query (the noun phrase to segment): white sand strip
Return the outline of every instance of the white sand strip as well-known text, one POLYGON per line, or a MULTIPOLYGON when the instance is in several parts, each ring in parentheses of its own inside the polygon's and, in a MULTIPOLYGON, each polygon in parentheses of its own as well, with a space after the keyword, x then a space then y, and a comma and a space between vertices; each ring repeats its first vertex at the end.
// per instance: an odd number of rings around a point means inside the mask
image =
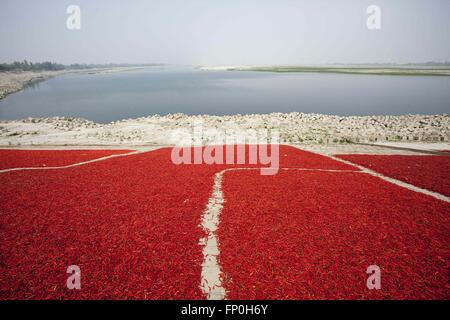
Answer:
POLYGON ((450 150, 450 144, 448 143, 428 143, 412 142, 408 143, 394 142, 382 142, 378 143, 375 143, 374 146, 385 147, 390 147, 407 148, 419 150, 431 151, 435 151, 450 150))
POLYGON ((223 207, 224 198, 221 188, 223 175, 226 169, 215 174, 214 179, 214 184, 212 192, 205 210, 203 214, 201 226, 207 234, 206 237, 202 238, 199 243, 203 246, 203 253, 204 259, 202 264, 201 279, 200 287, 208 300, 223 300, 226 296, 225 290, 222 286, 221 279, 221 273, 219 264, 217 260, 219 253, 216 231, 219 223, 219 217, 223 207))
MULTIPOLYGON (((450 202, 450 198, 446 196, 436 192, 421 188, 399 180, 389 177, 369 169, 365 167, 346 160, 341 159, 329 154, 316 152, 311 150, 306 150, 309 152, 324 156, 339 162, 347 164, 357 168, 361 170, 362 172, 382 179, 393 184, 403 187, 410 190, 430 196, 443 201, 450 202)), ((304 150, 299 147, 295 145, 291 145, 297 149, 304 150)))
POLYGON ((384 175, 352 162, 345 160, 332 156, 327 156, 337 161, 350 165, 354 166, 358 168, 363 172, 382 179, 393 184, 406 188, 415 192, 421 193, 435 198, 443 201, 450 202, 450 198, 446 196, 436 192, 421 188, 405 182, 384 175))
MULTIPOLYGON (((249 170, 260 170, 261 168, 253 167, 255 168, 231 168, 223 170, 215 174, 212 192, 202 216, 202 221, 201 226, 207 234, 204 238, 200 239, 199 244, 203 246, 203 255, 204 257, 202 265, 200 288, 206 296, 208 300, 221 300, 226 299, 226 291, 222 284, 221 276, 222 272, 218 261, 218 257, 220 253, 216 231, 220 222, 220 215, 223 208, 224 200, 224 196, 222 190, 222 182, 224 173, 228 171, 249 170)), ((362 171, 356 170, 315 169, 305 168, 280 168, 280 170, 286 171, 290 170, 305 171, 333 172, 346 173, 363 173, 362 171)))
MULTIPOLYGON (((202 265, 201 280, 200 287, 208 300, 221 300, 226 299, 226 291, 222 284, 221 275, 222 274, 218 259, 220 252, 218 238, 216 232, 220 222, 220 215, 225 201, 222 189, 223 174, 228 171, 247 170, 260 170, 260 168, 229 168, 216 173, 214 180, 214 184, 212 192, 202 217, 202 227, 208 235, 201 239, 199 243, 203 246, 203 251, 204 259, 202 265)), ((339 158, 329 155, 324 155, 332 159, 358 168, 359 170, 314 169, 304 168, 280 168, 279 170, 287 171, 291 170, 329 172, 350 173, 357 173, 368 174, 404 188, 430 196, 443 201, 450 202, 449 198, 441 194, 409 184, 399 180, 388 177, 367 168, 339 158)))

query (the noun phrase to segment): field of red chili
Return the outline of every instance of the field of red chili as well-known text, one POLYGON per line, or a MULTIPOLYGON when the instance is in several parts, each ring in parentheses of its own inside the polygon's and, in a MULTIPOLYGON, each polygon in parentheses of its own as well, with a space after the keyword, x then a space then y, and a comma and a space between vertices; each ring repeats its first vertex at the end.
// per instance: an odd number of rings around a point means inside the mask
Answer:
POLYGON ((224 174, 223 191, 226 201, 222 211, 218 237, 220 245, 220 262, 224 276, 224 283, 229 299, 449 299, 449 259, 450 221, 448 203, 399 187, 367 174, 306 171, 283 171, 275 176, 262 176, 253 171, 229 171, 224 174), (369 265, 378 265, 381 269, 382 290, 368 290, 366 286, 367 275, 366 270, 369 265))
POLYGON ((202 256, 198 241, 203 234, 198 226, 202 212, 209 196, 215 167, 191 166, 176 166, 171 163, 169 148, 141 154, 116 158, 64 170, 20 171, 1 174, 0 209, 1 239, 0 246, 0 298, 59 299, 63 298, 86 299, 128 299, 132 298, 153 299, 193 299, 202 298, 199 287, 202 256), (71 290, 66 289, 66 270, 69 265, 77 265, 81 267, 82 290, 71 290))
MULTIPOLYGON (((198 242, 204 235, 200 227, 201 217, 211 192, 214 174, 227 167, 220 165, 173 165, 170 156, 171 149, 167 148, 141 154, 115 158, 76 167, 58 170, 17 171, 0 174, 0 220, 2 240, 0 244, 0 298, 19 298, 42 299, 56 298, 95 299, 99 298, 190 299, 203 298, 199 285, 201 270, 202 252, 198 242), (66 289, 67 267, 72 264, 80 266, 82 274, 82 291, 71 291, 66 289)), ((327 158, 305 152, 289 147, 281 147, 282 163, 287 166, 292 165, 346 167, 327 158)), ((83 152, 48 151, 43 153, 47 159, 52 159, 51 165, 73 163, 86 159, 83 152)), ((13 167, 43 164, 35 161, 37 152, 17 152, 17 158, 11 157, 9 162, 13 167)), ((95 157, 111 154, 111 151, 87 153, 95 157)))
POLYGON ((63 166, 116 154, 130 153, 130 150, 22 150, 0 149, 0 170, 12 168, 25 167, 40 167, 59 166, 63 166))
POLYGON ((395 155, 338 155, 337 157, 347 160, 388 176, 414 185, 423 188, 440 193, 450 197, 450 156, 417 156, 395 155))
MULTIPOLYGON (((256 165, 174 165, 171 161, 171 148, 165 148, 150 152, 114 158, 67 169, 6 172, 0 175, 0 299, 205 299, 199 287, 203 254, 198 240, 206 235, 199 225, 213 185, 215 173, 229 167, 252 167, 256 165), (81 290, 67 290, 68 265, 78 265, 81 269, 81 290)), ((448 204, 398 187, 361 173, 286 171, 281 170, 277 176, 261 176, 258 170, 225 172, 223 184, 225 201, 218 232, 225 286, 230 298, 298 299, 305 298, 363 298, 444 297, 448 279, 448 252, 444 246, 449 241, 448 204), (383 291, 369 292, 365 287, 365 269, 370 263, 381 266, 383 291)), ((286 146, 280 146, 280 166, 316 169, 351 170, 355 168, 322 156, 286 146)), ((35 151, 8 159, 10 166, 61 165, 88 160, 75 152, 47 151, 45 156, 53 162, 35 162, 35 151)), ((107 150, 92 158, 112 154, 107 150)))

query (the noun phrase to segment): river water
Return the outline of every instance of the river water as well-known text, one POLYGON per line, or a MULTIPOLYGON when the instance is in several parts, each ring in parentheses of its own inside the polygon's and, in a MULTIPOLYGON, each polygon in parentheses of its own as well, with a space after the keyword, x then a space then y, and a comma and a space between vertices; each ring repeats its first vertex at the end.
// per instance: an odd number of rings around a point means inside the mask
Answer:
POLYGON ((0 101, 0 119, 20 119, 30 117, 68 116, 81 117, 101 123, 156 114, 164 115, 170 113, 203 114, 223 115, 298 111, 308 113, 318 113, 338 115, 385 115, 450 113, 450 77, 426 76, 389 76, 315 73, 277 73, 230 71, 203 71, 188 67, 154 67, 141 70, 106 74, 78 75, 70 74, 56 77, 33 85, 0 101))

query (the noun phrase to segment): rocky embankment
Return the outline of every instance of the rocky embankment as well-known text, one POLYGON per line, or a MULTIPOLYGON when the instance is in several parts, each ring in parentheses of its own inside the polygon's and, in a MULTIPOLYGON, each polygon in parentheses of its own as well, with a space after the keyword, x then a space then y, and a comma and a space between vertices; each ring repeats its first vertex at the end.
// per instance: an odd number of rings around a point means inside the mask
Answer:
POLYGON ((65 71, 19 71, 15 72, 11 71, 12 72, 0 72, 0 99, 2 99, 8 95, 16 92, 22 90, 26 86, 31 84, 35 82, 42 81, 49 78, 63 73, 65 71))
POLYGON ((209 116, 211 115, 192 116, 177 114, 162 116, 157 115, 102 124, 78 118, 59 117, 21 120, 17 121, 0 121, 0 145, 89 145, 142 144, 169 145, 177 143, 186 135, 193 132, 195 126, 202 126, 203 143, 217 143, 216 137, 221 134, 230 135, 237 131, 244 132, 255 131, 260 132, 278 132, 281 143, 296 144, 304 143, 309 144, 373 143, 392 142, 448 142, 450 138, 450 115, 420 115, 347 117, 298 113, 273 113, 257 115, 209 116))

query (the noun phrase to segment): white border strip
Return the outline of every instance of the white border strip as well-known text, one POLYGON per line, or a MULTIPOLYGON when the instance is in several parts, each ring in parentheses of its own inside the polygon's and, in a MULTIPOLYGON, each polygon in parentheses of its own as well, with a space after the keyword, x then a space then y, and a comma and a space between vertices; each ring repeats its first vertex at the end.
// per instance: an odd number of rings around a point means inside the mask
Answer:
POLYGON ((332 159, 355 167, 359 169, 364 173, 380 178, 386 181, 413 191, 427 195, 446 202, 450 203, 450 198, 446 196, 436 192, 421 188, 405 182, 384 175, 352 162, 333 156, 326 156, 332 159))
MULTIPOLYGON (((206 233, 205 237, 200 239, 199 243, 203 248, 203 260, 201 274, 200 288, 208 300, 222 300, 226 299, 226 291, 222 284, 221 274, 222 274, 218 258, 220 252, 218 242, 218 237, 216 233, 220 220, 220 215, 225 201, 222 189, 223 174, 228 171, 249 170, 260 170, 260 168, 230 168, 221 171, 215 174, 212 192, 202 216, 202 221, 201 226, 206 233)), ((305 168, 280 168, 280 170, 286 171, 290 170, 305 171, 340 172, 363 173, 362 171, 356 170, 313 169, 305 168)))
POLYGON ((297 149, 305 152, 309 152, 318 155, 323 156, 348 165, 355 167, 359 169, 364 173, 374 176, 391 183, 410 190, 416 192, 424 194, 446 202, 450 202, 450 198, 446 196, 436 192, 421 188, 405 182, 384 175, 362 166, 351 162, 347 160, 342 159, 332 155, 324 154, 314 151, 301 149, 301 148, 295 145, 289 145, 297 149))
POLYGON ((199 244, 203 246, 203 261, 202 265, 200 286, 203 292, 206 296, 208 300, 222 300, 226 298, 226 293, 221 281, 221 270, 217 259, 220 252, 218 246, 218 242, 216 232, 218 227, 220 214, 223 208, 224 199, 221 188, 223 175, 226 170, 215 173, 213 190, 203 214, 201 226, 207 234, 204 238, 200 239, 199 244))
MULTIPOLYGON (((217 234, 216 233, 220 220, 220 215, 225 201, 222 189, 223 174, 228 171, 247 170, 260 170, 260 168, 229 168, 216 173, 214 177, 214 184, 212 192, 202 216, 202 221, 201 226, 207 234, 204 238, 200 239, 199 244, 203 246, 203 254, 204 258, 202 266, 200 287, 208 300, 221 300, 226 299, 226 291, 222 284, 221 274, 222 274, 218 259, 220 253, 217 234)), ((285 171, 290 170, 332 172, 346 172, 368 174, 409 190, 427 195, 446 202, 450 202, 449 198, 441 194, 426 189, 420 188, 402 181, 391 178, 378 173, 367 168, 333 156, 318 154, 360 169, 358 170, 314 169, 302 168, 279 168, 285 171)))

